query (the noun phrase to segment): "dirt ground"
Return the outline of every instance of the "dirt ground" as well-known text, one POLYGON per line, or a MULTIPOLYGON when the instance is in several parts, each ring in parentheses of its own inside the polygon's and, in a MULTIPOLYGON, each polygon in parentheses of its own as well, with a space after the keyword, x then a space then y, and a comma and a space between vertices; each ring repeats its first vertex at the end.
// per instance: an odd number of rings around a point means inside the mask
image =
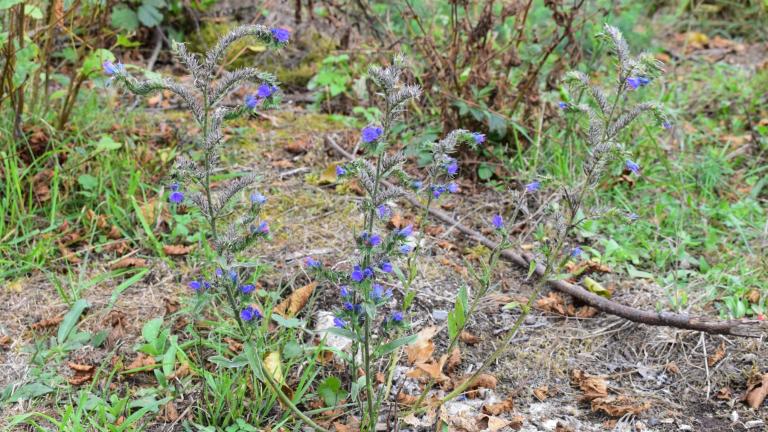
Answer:
MULTIPOLYGON (((510 351, 489 371, 500 381, 495 390, 481 392, 479 401, 514 399, 514 414, 522 417, 522 431, 675 431, 679 430, 706 431, 768 430, 768 422, 764 410, 752 411, 739 401, 750 381, 768 369, 765 341, 704 335, 696 332, 638 325, 602 313, 590 318, 568 318, 537 309, 526 320, 510 351), (574 369, 605 378, 610 394, 649 404, 640 414, 613 418, 602 412, 594 412, 572 379, 574 369), (718 362, 707 366, 708 358, 719 351, 724 355, 718 362)), ((328 165, 342 159, 324 145, 322 133, 341 131, 342 143, 352 142, 354 132, 344 133, 342 127, 326 117, 289 107, 286 111, 248 122, 248 136, 231 140, 227 164, 234 163, 236 169, 251 169, 264 175, 261 189, 270 197, 266 211, 272 227, 273 241, 253 252, 261 260, 273 264, 275 283, 280 275, 301 272, 301 260, 308 255, 341 269, 349 268, 353 226, 361 224, 355 211, 359 198, 350 191, 332 184, 320 185, 317 178, 328 165)), ((80 326, 86 329, 103 328, 117 313, 126 325, 114 355, 129 356, 144 322, 173 311, 188 292, 181 276, 196 271, 182 263, 174 270, 156 260, 145 278, 121 294, 113 308, 107 308, 116 281, 101 283, 83 293, 92 306, 80 326)), ((23 348, 32 341, 31 324, 62 314, 66 309, 49 278, 38 274, 18 284, 0 289, 0 328, 11 337, 11 345, 0 351, 0 389, 11 383, 23 384, 28 372, 29 350, 23 348)), ((465 272, 463 259, 472 253, 474 245, 452 229, 431 221, 426 236, 424 258, 420 261, 415 326, 445 325, 443 313, 451 308, 465 272)), ((470 373, 478 366, 516 319, 519 309, 505 310, 503 305, 530 295, 531 284, 520 270, 504 263, 497 271, 498 288, 483 301, 481 310, 471 320, 467 331, 480 337, 479 344, 461 346, 461 362, 454 374, 470 373)), ((482 230, 493 211, 505 203, 503 194, 462 184, 463 192, 447 198, 442 207, 466 224, 482 230)), ((615 301, 652 310, 664 295, 663 288, 646 282, 624 281, 610 274, 601 276, 603 283, 612 285, 615 301)), ((319 287, 314 310, 333 310, 338 300, 334 287, 319 287)), ((80 350, 70 353, 68 360, 100 361, 111 355, 108 350, 80 350)), ((6 419, 31 408, 28 402, 10 406, 0 417, 6 419)), ((106 262, 93 261, 89 268, 90 277, 106 270, 106 262)), ((406 219, 415 220, 414 210, 406 206, 394 209, 406 219)), ((477 401, 464 400, 457 409, 480 410, 477 401)), ((437 353, 446 346, 445 328, 436 337, 437 353)), ((54 404, 51 400, 33 405, 39 411, 54 404)), ((156 430, 177 430, 169 425, 157 424, 156 430)), ((694 306, 690 313, 714 313, 694 306)), ((64 361, 59 373, 69 374, 64 361)), ((296 287, 306 280, 299 276, 296 287)))

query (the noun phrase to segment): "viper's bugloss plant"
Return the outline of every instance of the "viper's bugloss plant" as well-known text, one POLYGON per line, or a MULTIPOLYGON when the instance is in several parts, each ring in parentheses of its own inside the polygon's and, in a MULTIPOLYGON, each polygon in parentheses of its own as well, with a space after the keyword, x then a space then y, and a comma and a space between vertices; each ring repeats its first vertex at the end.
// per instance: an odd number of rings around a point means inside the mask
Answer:
POLYGON ((201 297, 208 292, 228 305, 230 318, 235 321, 246 344, 244 350, 250 366, 270 391, 275 393, 283 405, 289 407, 297 417, 315 429, 323 430, 299 410, 285 394, 270 372, 265 372, 260 355, 251 343, 257 332, 257 324, 265 314, 254 297, 255 286, 247 282, 249 264, 237 262, 237 254, 260 239, 268 237, 270 231, 268 222, 259 218, 267 197, 256 191, 250 192, 248 203, 240 206, 236 197, 252 187, 257 178, 254 174, 247 174, 231 180, 214 190, 211 183, 212 176, 219 166, 219 154, 224 141, 222 127, 225 121, 234 119, 257 109, 269 108, 279 103, 280 91, 274 75, 251 67, 225 71, 220 63, 229 47, 242 38, 253 37, 268 47, 278 49, 288 42, 290 35, 287 30, 256 25, 241 26, 225 35, 203 56, 188 52, 184 44, 177 43, 172 47, 178 59, 192 76, 192 86, 186 85, 171 78, 139 80, 130 75, 123 64, 104 63, 104 72, 111 77, 109 82, 119 84, 132 93, 143 96, 162 90, 168 91, 180 97, 201 129, 197 144, 202 154, 198 161, 181 156, 177 159, 169 201, 177 205, 189 203, 196 207, 207 223, 209 236, 215 258, 207 266, 208 279, 189 282, 189 287, 201 297), (246 82, 253 82, 257 89, 235 105, 225 105, 225 98, 246 82))
POLYGON ((328 330, 353 340, 351 353, 345 357, 352 379, 350 393, 357 404, 362 418, 361 430, 374 432, 381 405, 388 396, 398 349, 415 339, 415 335, 404 335, 408 329, 408 309, 415 293, 411 286, 416 272, 413 259, 417 254, 421 236, 416 236, 413 224, 389 230, 386 223, 391 213, 390 205, 408 193, 423 194, 428 205, 443 194, 458 192, 458 186, 453 180, 459 169, 457 160, 451 156, 459 142, 475 145, 483 141, 485 136, 462 130, 454 131, 438 142, 427 144, 433 157, 424 179, 413 179, 401 168, 406 156, 402 151, 392 150, 397 138, 392 127, 399 121, 408 104, 418 99, 421 93, 420 87, 403 83, 401 77, 404 66, 404 58, 397 56, 389 67, 371 66, 368 73, 383 102, 382 116, 379 123, 366 125, 360 132, 360 141, 364 156, 337 168, 336 173, 343 178, 357 178, 366 194, 359 207, 363 215, 363 225, 355 236, 356 255, 348 273, 339 277, 341 285, 338 290, 339 306, 334 321, 335 329, 328 330), (377 385, 369 378, 387 370, 385 384, 377 385), (394 289, 402 289, 405 295, 399 300, 394 294, 394 289), (358 379, 358 369, 365 373, 358 379))
MULTIPOLYGON (((472 381, 482 373, 504 353, 528 314, 535 299, 548 280, 563 278, 565 267, 569 260, 579 260, 583 253, 581 246, 573 243, 573 234, 585 221, 618 214, 632 222, 637 219, 637 215, 602 206, 594 193, 610 173, 615 162, 622 161, 625 173, 641 174, 641 169, 623 143, 631 141, 621 135, 632 122, 644 114, 650 114, 657 125, 669 130, 671 123, 659 104, 652 102, 633 102, 628 93, 636 93, 634 97, 642 97, 645 87, 650 85, 663 73, 662 64, 648 53, 633 57, 625 40, 619 30, 606 24, 603 31, 598 37, 609 45, 617 60, 616 79, 610 93, 591 81, 585 74, 576 71, 566 74, 564 81, 570 91, 563 94, 570 101, 558 103, 565 114, 586 117, 587 123, 583 138, 587 144, 588 154, 579 170, 573 173, 573 182, 559 186, 561 199, 543 202, 547 216, 540 227, 545 235, 530 262, 529 275, 538 270, 541 275, 525 305, 521 305, 521 313, 498 347, 466 381, 452 390, 443 400, 448 400, 461 394, 472 381), (580 101, 584 96, 589 102, 571 102, 570 100, 580 101)), ((517 224, 517 215, 528 215, 528 196, 540 193, 547 185, 535 180, 524 186, 522 191, 512 191, 514 206, 508 219, 499 214, 491 219, 491 224, 502 239, 501 245, 515 244, 506 228, 507 224, 517 224)), ((485 273, 479 280, 487 282, 485 273)))

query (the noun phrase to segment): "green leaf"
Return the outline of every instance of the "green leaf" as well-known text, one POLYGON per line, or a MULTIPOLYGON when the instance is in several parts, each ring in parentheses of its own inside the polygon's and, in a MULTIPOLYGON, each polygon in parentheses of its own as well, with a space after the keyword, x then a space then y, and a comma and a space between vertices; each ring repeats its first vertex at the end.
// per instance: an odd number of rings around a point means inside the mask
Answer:
POLYGON ((31 5, 25 5, 24 10, 24 14, 29 17, 33 19, 42 19, 43 17, 43 13, 41 9, 39 7, 31 5))
MULTIPOLYGON (((139 25, 139 20, 136 12, 123 5, 119 5, 113 9, 111 16, 111 26, 117 29, 132 32, 138 29, 139 25)), ((118 37, 118 45, 120 42, 120 37, 118 37)))
POLYGON ((493 174, 492 170, 489 166, 485 164, 481 164, 478 168, 478 178, 482 180, 487 180, 491 178, 493 174))
POLYGON ((296 318, 285 318, 277 314, 272 314, 272 319, 279 325, 286 328, 298 328, 303 326, 304 322, 296 318))
POLYGON ((390 353, 400 347, 411 343, 415 341, 418 335, 413 335, 405 336, 380 346, 376 348, 374 353, 374 357, 380 357, 390 353))
POLYGON ((114 150, 119 149, 122 145, 122 143, 117 142, 109 135, 103 135, 99 141, 95 145, 97 150, 103 151, 114 150))
POLYGON ((353 340, 357 339, 356 335, 351 331, 345 328, 331 327, 332 328, 323 329, 320 333, 325 332, 344 337, 353 340))
POLYGON ((327 407, 334 407, 347 397, 348 393, 341 388, 341 381, 338 377, 332 376, 328 376, 318 387, 317 392, 324 402, 327 407))
POLYGON ((161 329, 163 322, 163 318, 156 318, 149 321, 143 326, 142 335, 145 341, 150 344, 154 343, 157 339, 161 329))
POLYGON ((120 34, 117 36, 117 40, 116 42, 118 46, 129 48, 133 48, 141 46, 141 43, 137 41, 131 41, 129 37, 125 35, 120 34))
POLYGON ((41 383, 33 382, 22 386, 15 390, 7 400, 8 403, 13 403, 22 400, 29 400, 44 395, 53 391, 54 389, 41 383))
POLYGON ((489 131, 500 136, 505 136, 507 132, 507 123, 506 119, 501 116, 496 114, 488 113, 487 116, 489 131))
POLYGON ((89 190, 93 190, 98 186, 99 182, 97 178, 89 174, 83 174, 78 177, 78 182, 84 189, 89 190))
POLYGON ((605 288, 599 283, 595 281, 589 277, 584 277, 582 281, 583 285, 590 291, 600 296, 610 299, 611 297, 611 292, 605 288))
POLYGON ((21 86, 33 72, 39 68, 39 63, 37 57, 39 49, 34 43, 30 43, 22 49, 17 50, 15 54, 16 58, 16 63, 12 81, 14 88, 21 86))
POLYGON ((75 302, 64 317, 58 329, 57 338, 58 343, 61 344, 65 342, 76 325, 83 311, 91 305, 84 299, 80 299, 75 302))
POLYGON ((162 22, 163 16, 161 12, 153 5, 144 4, 139 7, 137 15, 139 20, 144 26, 149 27, 154 27, 162 22))
POLYGON ((304 351, 301 345, 295 341, 288 341, 283 349, 283 356, 287 359, 297 358, 301 356, 304 351))
POLYGON ((219 366, 227 368, 238 368, 244 366, 248 364, 248 360, 243 356, 237 356, 230 360, 220 355, 216 355, 208 358, 209 361, 219 366))
POLYGON ((3 10, 8 9, 14 6, 23 2, 23 0, 0 0, 0 10, 3 10))

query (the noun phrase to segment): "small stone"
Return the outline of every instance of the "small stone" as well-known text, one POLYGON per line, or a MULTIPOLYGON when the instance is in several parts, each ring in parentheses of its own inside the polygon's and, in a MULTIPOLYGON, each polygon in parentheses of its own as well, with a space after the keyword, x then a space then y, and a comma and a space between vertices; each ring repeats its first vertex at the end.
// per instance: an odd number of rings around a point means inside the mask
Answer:
POLYGON ((443 321, 447 319, 448 315, 448 311, 442 310, 435 310, 432 312, 432 316, 435 321, 443 321))
POLYGON ((692 431, 693 429, 691 425, 683 424, 682 424, 678 426, 678 430, 683 431, 692 431))
POLYGON ((764 425, 764 421, 762 420, 751 420, 753 421, 748 421, 744 423, 745 428, 747 429, 751 429, 760 427, 764 425))

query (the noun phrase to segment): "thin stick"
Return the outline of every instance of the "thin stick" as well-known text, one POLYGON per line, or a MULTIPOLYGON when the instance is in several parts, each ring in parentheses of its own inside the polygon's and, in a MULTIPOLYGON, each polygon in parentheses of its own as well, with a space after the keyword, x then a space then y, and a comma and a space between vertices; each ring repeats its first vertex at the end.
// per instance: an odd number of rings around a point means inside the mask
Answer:
MULTIPOLYGON (((718 320, 710 317, 699 317, 669 312, 657 312, 639 309, 610 300, 593 293, 582 287, 562 280, 547 280, 549 286, 561 292, 568 294, 582 302, 603 312, 623 318, 630 321, 655 326, 661 326, 700 331, 711 334, 720 334, 756 338, 765 335, 768 324, 755 319, 718 320)), ((464 234, 491 249, 498 247, 497 243, 487 238, 480 233, 455 221, 450 215, 436 208, 430 208, 429 213, 434 217, 444 223, 451 225, 464 234)), ((501 252, 503 257, 527 270, 533 257, 528 253, 515 251, 508 249, 501 252)), ((331 135, 327 135, 324 142, 341 155, 351 160, 354 156, 342 148, 331 135)), ((413 195, 407 195, 406 199, 413 205, 423 209, 424 205, 413 195)), ((536 265, 535 273, 540 276, 546 271, 543 265, 536 265)))

